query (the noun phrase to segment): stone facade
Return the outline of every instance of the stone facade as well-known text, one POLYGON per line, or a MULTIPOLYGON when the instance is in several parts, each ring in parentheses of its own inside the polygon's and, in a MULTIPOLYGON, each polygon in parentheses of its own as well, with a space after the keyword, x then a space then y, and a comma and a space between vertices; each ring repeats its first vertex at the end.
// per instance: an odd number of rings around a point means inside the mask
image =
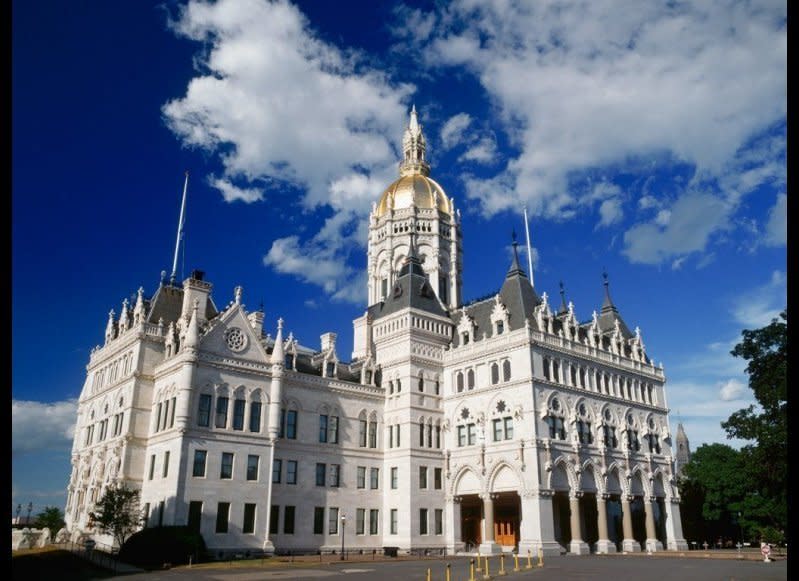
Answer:
POLYGON ((92 350, 79 404, 66 511, 67 528, 75 539, 88 533, 109 544, 90 523, 88 513, 109 485, 121 482, 140 490, 145 526, 187 524, 201 531, 210 550, 219 557, 232 552, 287 551, 399 548, 493 553, 503 550, 586 553, 687 548, 681 528, 663 370, 646 353, 639 329, 631 333, 610 297, 607 279, 602 309, 586 322, 578 322, 571 302, 554 312, 545 293, 539 296, 515 257, 498 292, 486 299, 463 305, 460 216, 452 199, 429 176, 424 137, 414 109, 404 137, 400 177, 371 208, 368 247, 368 309, 355 321, 352 362, 339 359, 335 333, 323 333, 318 350, 299 344, 279 320, 274 339, 264 328, 264 312, 246 310, 239 287, 228 305, 218 309, 202 272, 196 271, 180 285, 164 279, 149 299, 140 288, 134 306, 124 302, 119 317, 110 312, 103 345, 92 350))

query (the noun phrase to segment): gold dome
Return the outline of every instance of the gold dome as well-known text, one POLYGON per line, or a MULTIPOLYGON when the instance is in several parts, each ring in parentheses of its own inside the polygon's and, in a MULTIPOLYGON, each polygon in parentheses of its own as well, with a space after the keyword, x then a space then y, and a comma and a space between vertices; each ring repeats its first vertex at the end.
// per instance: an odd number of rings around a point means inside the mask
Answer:
POLYGON ((382 194, 376 208, 375 216, 379 218, 387 214, 390 209, 401 210, 415 206, 420 209, 437 209, 449 215, 449 200, 442 187, 434 180, 420 173, 416 173, 401 177, 390 185, 382 194))

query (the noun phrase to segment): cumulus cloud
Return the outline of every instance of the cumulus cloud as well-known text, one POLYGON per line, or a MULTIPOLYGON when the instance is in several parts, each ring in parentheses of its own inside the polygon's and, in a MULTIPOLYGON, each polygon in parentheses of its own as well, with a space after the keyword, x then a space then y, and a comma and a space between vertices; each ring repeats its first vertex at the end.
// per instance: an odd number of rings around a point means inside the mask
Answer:
MULTIPOLYGON (((396 174, 396 141, 408 119, 405 102, 414 89, 409 83, 393 83, 384 73, 367 64, 363 54, 321 40, 302 13, 286 0, 223 0, 213 3, 194 0, 182 8, 172 27, 176 33, 203 46, 197 57, 197 74, 187 85, 185 96, 168 101, 161 109, 168 126, 186 146, 200 148, 216 156, 223 166, 223 175, 208 178, 227 202, 261 202, 268 194, 262 183, 289 184, 302 190, 301 202, 306 208, 331 207, 335 216, 343 212, 342 222, 364 221, 375 193, 374 185, 377 178, 385 188, 385 176, 396 174)), ((346 262, 351 239, 322 236, 303 241, 293 236, 275 242, 264 262, 280 272, 291 273, 342 296, 343 279, 330 280, 297 266, 306 259, 302 252, 325 245, 316 265, 333 277, 346 273, 348 268, 331 268, 336 261, 346 262)))
POLYGON ((493 163, 497 156, 496 142, 489 137, 482 137, 465 152, 459 157, 459 161, 470 161, 485 164, 493 163))
POLYGON ((783 193, 778 195, 776 203, 770 210, 768 222, 766 226, 766 235, 765 240, 767 245, 774 246, 783 246, 787 244, 787 195, 783 193))
POLYGON ((47 450, 70 451, 72 446, 77 410, 77 399, 48 403, 12 399, 12 453, 17 454, 38 452, 47 450))
POLYGON ((441 129, 440 134, 441 141, 444 149, 449 149, 459 143, 463 136, 464 132, 469 126, 472 120, 471 116, 466 113, 460 113, 453 116, 444 123, 441 129))
POLYGON ((599 211, 601 219, 598 225, 600 227, 604 227, 612 225, 621 221, 623 214, 620 199, 612 199, 604 200, 600 205, 599 211))
POLYGON ((736 321, 742 324, 745 328, 754 329, 768 325, 772 319, 777 318, 787 304, 787 280, 786 273, 774 270, 768 282, 754 288, 749 292, 735 299, 732 308, 732 314, 736 321))
POLYGON ((730 379, 717 385, 719 397, 722 401, 730 401, 740 399, 745 393, 747 386, 742 382, 736 379, 730 379))
MULTIPOLYGON (((777 150, 759 147, 756 138, 784 122, 787 109, 787 21, 785 3, 627 2, 520 3, 456 0, 436 8, 437 25, 420 48, 431 70, 440 67, 465 68, 473 73, 490 96, 505 131, 518 151, 495 176, 465 179, 466 192, 488 216, 517 205, 520 199, 543 215, 557 218, 586 207, 588 201, 575 192, 574 183, 588 170, 638 162, 638 171, 650 172, 649 160, 659 165, 685 164, 695 170, 698 185, 728 205, 714 204, 688 189, 688 204, 702 202, 723 212, 684 242, 676 236, 681 228, 658 223, 642 225, 628 234, 627 256, 635 262, 662 263, 684 253, 704 250, 714 232, 727 228, 729 215, 736 210, 738 199, 755 191, 758 185, 779 179, 784 162, 777 150), (743 159, 752 148, 759 150, 746 164, 743 159)), ((639 201, 640 208, 660 207, 650 194, 639 201)), ((604 221, 614 214, 615 205, 606 204, 604 221)))

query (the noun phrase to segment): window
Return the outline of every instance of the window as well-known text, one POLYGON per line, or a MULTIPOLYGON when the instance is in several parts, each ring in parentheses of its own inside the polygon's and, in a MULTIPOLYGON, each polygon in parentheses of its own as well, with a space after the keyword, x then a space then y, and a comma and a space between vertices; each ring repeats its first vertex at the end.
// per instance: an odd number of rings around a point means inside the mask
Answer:
POLYGON ((398 467, 391 467, 391 489, 397 489, 398 487, 398 467))
POLYGON ((242 533, 246 534, 250 534, 254 533, 255 514, 256 510, 256 504, 245 503, 244 506, 243 522, 242 529, 242 533))
POLYGON ((389 448, 393 448, 394 447, 394 443, 393 434, 394 427, 395 426, 392 425, 388 426, 389 434, 389 448))
POLYGON ((334 444, 338 443, 339 427, 339 416, 330 416, 329 420, 328 429, 328 437, 327 441, 334 444))
POLYGON ((316 463, 316 486, 325 486, 326 472, 326 463, 316 463))
POLYGON ((496 333, 497 335, 501 335, 504 331, 504 322, 502 321, 497 321, 496 324, 496 333))
POLYGON ((290 460, 287 461, 286 484, 296 485, 297 481, 297 461, 290 460))
POLYGON ((467 372, 467 389, 471 390, 474 389, 475 385, 475 377, 474 370, 470 368, 467 372))
POLYGON ((282 460, 278 459, 273 459, 272 483, 280 483, 282 474, 282 460))
POLYGON ((462 343, 463 345, 467 345, 469 342, 469 333, 467 332, 463 332, 462 335, 462 343))
POLYGON ((236 399, 234 402, 233 429, 236 430, 244 430, 244 416, 246 401, 242 399, 236 399))
POLYGON ((401 426, 399 424, 395 426, 396 438, 396 447, 400 447, 401 426))
POLYGON ((269 532, 271 534, 278 534, 279 530, 279 515, 280 511, 278 505, 271 505, 270 519, 269 532))
MULTIPOLYGON (((162 408, 162 403, 158 403, 156 410, 156 419, 154 429, 155 432, 159 431, 161 422, 162 408)), ((101 430, 100 435, 101 433, 100 440, 102 440, 102 431, 101 430)))
POLYGON ((363 535, 364 531, 365 509, 359 507, 356 511, 356 535, 363 535))
POLYGON ((163 468, 162 477, 165 478, 168 476, 169 463, 170 457, 170 451, 165 451, 164 455, 163 468))
POLYGON ((421 374, 418 378, 418 391, 420 392, 424 392, 424 380, 422 375, 421 374))
POLYGON ((579 442, 582 444, 591 444, 593 441, 593 437, 591 431, 591 423, 584 420, 577 420, 577 429, 579 442))
POLYGON ((220 471, 220 479, 231 479, 233 470, 233 461, 234 453, 222 453, 222 459, 220 471))
POLYGON ((377 423, 376 419, 369 422, 369 448, 377 448, 377 423))
POLYGON ((553 439, 565 440, 565 430, 563 418, 556 416, 549 415, 545 418, 549 428, 549 437, 553 439))
POLYGON ((419 515, 420 513, 419 519, 420 518, 419 524, 420 528, 420 535, 428 535, 428 509, 422 508, 421 507, 419 515))
POLYGON ((215 427, 220 428, 225 428, 227 424, 227 419, 228 403, 229 399, 226 397, 217 397, 216 404, 215 427))
POLYGON ((370 509, 370 516, 369 523, 370 521, 369 534, 372 535, 378 535, 378 523, 379 511, 376 509, 370 509))
POLYGON ((366 486, 366 467, 358 466, 357 469, 357 483, 356 485, 358 489, 364 489, 366 486))
POLYGON ((359 419, 359 447, 367 447, 367 419, 359 419))
POLYGON ((150 458, 150 462, 148 478, 150 480, 152 480, 154 475, 155 459, 156 457, 153 453, 150 458))
POLYGON ((509 440, 513 438, 513 421, 512 417, 507 417, 503 418, 497 418, 492 421, 493 431, 493 440, 496 441, 509 440))
POLYGON ((513 421, 512 417, 507 417, 503 419, 504 423, 505 435, 505 440, 509 440, 513 438, 513 421))
POLYGON ((208 394, 201 394, 199 399, 198 420, 198 425, 202 427, 208 427, 210 420, 211 400, 212 396, 208 394))
POLYGON ((603 427, 603 441, 605 446, 612 448, 618 448, 618 442, 615 431, 615 427, 605 424, 603 427))
POLYGON ((475 424, 471 423, 467 425, 467 429, 468 445, 474 445, 476 441, 476 433, 475 424))
POLYGON ((439 395, 440 393, 440 382, 438 378, 437 378, 434 383, 434 393, 435 395, 439 395))
POLYGON ((379 488, 379 468, 370 468, 370 489, 375 490, 379 488))
POLYGON ((340 464, 331 464, 330 469, 330 487, 340 487, 340 464))
POLYGON ((325 507, 314 507, 314 528, 313 530, 314 534, 324 534, 324 517, 325 507))
POLYGON ((164 515, 165 503, 164 501, 160 501, 158 507, 158 522, 157 526, 159 527, 163 526, 163 519, 164 515))
POLYGON ((466 444, 466 426, 462 425, 458 426, 457 425, 458 445, 460 447, 464 447, 466 444))
POLYGON ((496 363, 492 363, 491 366, 491 384, 493 385, 498 383, 499 381, 499 367, 496 363))
POLYGON ((656 434, 652 433, 648 433, 646 437, 648 445, 649 451, 651 453, 655 453, 660 454, 661 450, 659 439, 656 434))
POLYGON ((511 378, 511 365, 509 360, 505 360, 502 365, 503 373, 503 381, 508 382, 511 378))
POLYGON ((187 525, 190 531, 199 533, 201 529, 202 511, 203 501, 190 501, 189 505, 188 520, 187 525))
POLYGON ((335 371, 336 367, 335 362, 327 362, 326 367, 326 377, 334 377, 335 375, 335 371))
POLYGON ((396 381, 396 389, 397 393, 401 392, 401 379, 398 378, 396 381))
POLYGON ((501 419, 494 419, 492 423, 493 427, 493 441, 499 441, 504 439, 503 435, 501 419))
POLYGON ((258 481, 259 455, 248 455, 247 468, 247 472, 246 479, 249 481, 258 481))
POLYGON ((339 509, 336 507, 331 507, 329 510, 328 529, 328 533, 332 535, 338 535, 338 515, 339 509))
POLYGON ((295 518, 295 506, 284 506, 284 525, 283 530, 284 534, 294 534, 295 518))
POLYGON ((419 446, 422 447, 424 446, 424 442, 425 428, 424 421, 420 419, 419 426, 419 446))
POLYGON ((250 404, 250 432, 261 432, 261 402, 255 401, 250 404))
POLYGON ((395 535, 397 534, 398 526, 398 509, 391 509, 390 514, 390 534, 395 535))
POLYGON ((440 425, 436 425, 435 430, 435 437, 436 445, 435 443, 436 448, 440 448, 441 446, 441 427, 440 425))
POLYGON ((228 526, 230 503, 226 502, 219 502, 218 504, 216 522, 215 533, 228 533, 228 526))
POLYGON ((442 487, 442 468, 434 468, 434 489, 440 490, 442 487))
POLYGON ((203 450, 196 450, 194 456, 193 471, 192 475, 195 477, 205 477, 206 465, 207 451, 203 450))
POLYGON ((456 389, 458 393, 462 392, 464 388, 464 382, 463 375, 460 371, 456 375, 456 389))
POLYGON ((176 397, 171 398, 171 410, 169 424, 169 426, 171 429, 174 425, 175 415, 176 401, 176 397))
POLYGON ((288 353, 290 354, 285 354, 284 359, 284 365, 285 369, 289 370, 293 369, 293 365, 294 359, 293 354, 288 353))
POLYGON ((633 451, 640 451, 640 441, 638 437, 638 430, 628 429, 627 432, 627 438, 628 448, 633 451))
POLYGON ((419 489, 427 489, 427 467, 423 466, 419 466, 419 489))
POLYGON ((319 432, 318 441, 321 443, 327 443, 328 439, 328 415, 319 415, 319 432))
POLYGON ((285 416, 285 438, 290 439, 296 439, 297 435, 297 410, 287 410, 285 416))
POLYGON ((551 380, 550 370, 551 368, 551 361, 549 358, 545 357, 544 359, 543 357, 543 370, 544 378, 547 380, 551 380))
POLYGON ((435 509, 434 514, 434 528, 435 526, 434 534, 439 535, 443 534, 443 509, 435 509))

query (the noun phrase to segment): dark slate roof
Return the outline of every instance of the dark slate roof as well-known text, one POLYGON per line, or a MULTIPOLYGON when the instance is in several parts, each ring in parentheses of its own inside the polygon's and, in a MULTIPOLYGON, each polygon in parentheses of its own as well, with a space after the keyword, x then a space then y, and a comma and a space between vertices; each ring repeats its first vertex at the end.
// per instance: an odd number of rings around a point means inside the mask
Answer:
MULTIPOLYGON (((159 286, 154 295, 148 302, 149 311, 147 318, 147 322, 157 324, 160 318, 163 318, 164 324, 167 325, 171 322, 176 322, 179 318, 182 311, 183 295, 184 293, 183 288, 166 283, 159 286)), ((205 318, 210 320, 217 316, 218 312, 209 294, 205 307, 205 318)))
POLYGON ((385 300, 369 307, 368 311, 370 316, 375 320, 400 311, 407 308, 411 308, 448 318, 449 313, 443 308, 428 280, 424 272, 412 246, 397 279, 385 300))
POLYGON ((626 340, 635 336, 629 329, 621 317, 609 294, 609 285, 606 272, 604 276, 605 295, 602 307, 600 312, 598 321, 600 330, 604 334, 613 332, 615 325, 615 321, 618 320, 622 335, 626 340))

